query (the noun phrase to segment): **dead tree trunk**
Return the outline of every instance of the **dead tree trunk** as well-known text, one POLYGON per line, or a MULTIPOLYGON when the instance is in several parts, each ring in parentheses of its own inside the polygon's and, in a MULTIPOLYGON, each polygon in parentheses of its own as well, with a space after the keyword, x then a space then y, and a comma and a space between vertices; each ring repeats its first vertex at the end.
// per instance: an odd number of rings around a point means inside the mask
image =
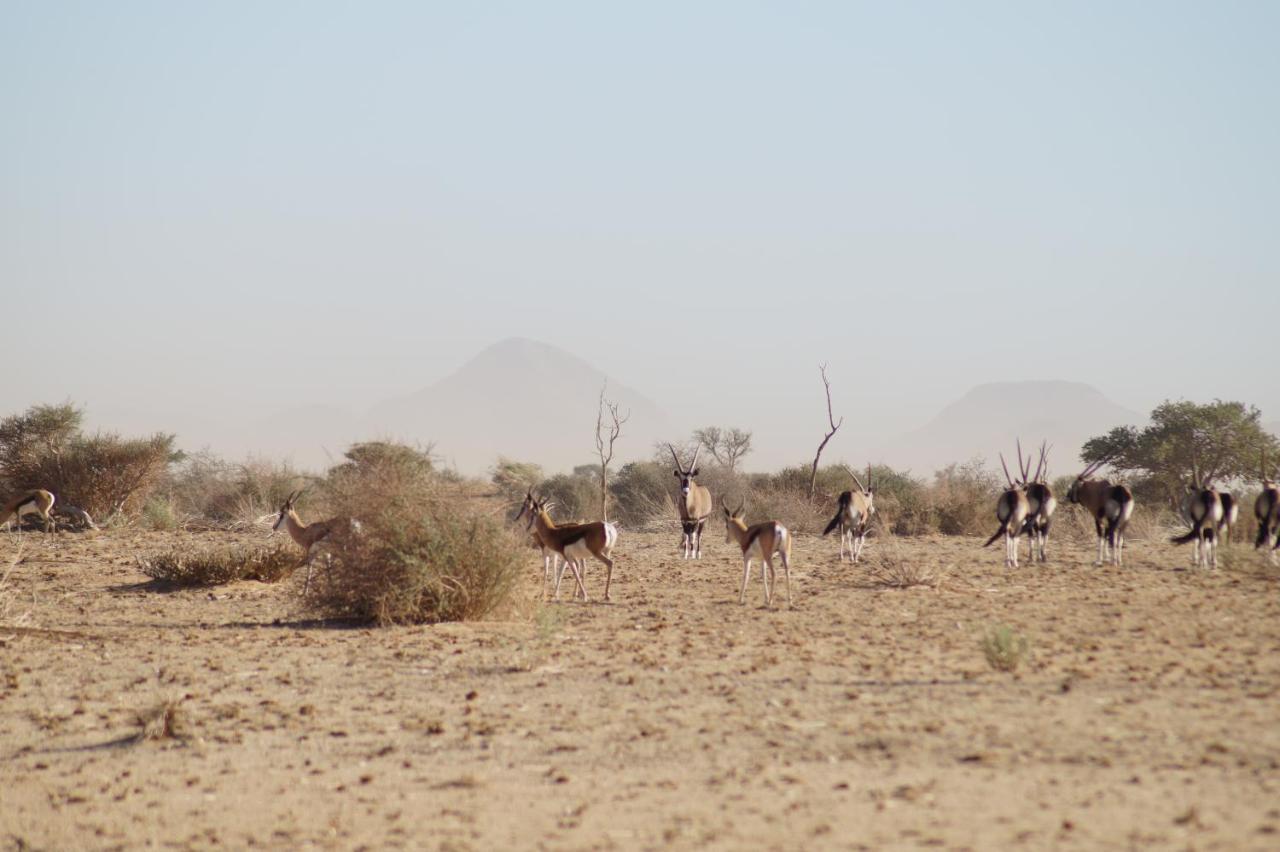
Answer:
POLYGON ((595 441, 600 462, 601 520, 607 521, 607 501, 608 495, 607 484, 608 466, 613 457, 615 440, 621 435, 622 425, 629 419, 630 411, 625 415, 620 414, 618 403, 609 401, 605 397, 606 384, 602 386, 599 398, 595 441))
POLYGON ((826 364, 820 365, 820 371, 825 391, 830 431, 826 433, 816 451, 812 466, 809 488, 809 494, 810 500, 814 497, 816 486, 816 479, 821 455, 826 445, 843 423, 843 417, 837 422, 833 416, 829 381, 826 374, 826 364))

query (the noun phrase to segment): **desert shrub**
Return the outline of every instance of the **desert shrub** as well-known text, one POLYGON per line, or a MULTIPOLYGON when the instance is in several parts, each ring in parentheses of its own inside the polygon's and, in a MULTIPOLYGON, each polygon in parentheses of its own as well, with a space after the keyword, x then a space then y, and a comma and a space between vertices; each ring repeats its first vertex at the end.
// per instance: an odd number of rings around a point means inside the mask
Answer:
POLYGON ((112 433, 83 434, 82 430, 83 412, 69 404, 55 406, 36 405, 23 414, 9 417, 0 422, 0 478, 10 490, 43 488, 53 492, 59 501, 80 506, 96 517, 106 519, 114 515, 135 515, 163 477, 174 452, 174 436, 158 433, 148 438, 125 438, 112 433))
POLYGON ((557 520, 584 520, 590 518, 599 518, 599 490, 598 479, 584 472, 578 472, 573 474, 557 474, 542 482, 535 490, 538 495, 550 499, 556 504, 551 513, 557 520))
POLYGON ((931 494, 933 507, 939 532, 950 535, 977 535, 990 534, 996 527, 995 504, 1002 487, 995 474, 988 470, 980 458, 961 464, 952 464, 936 472, 931 494))
POLYGON ((182 524, 172 499, 164 495, 153 494, 142 507, 140 521, 145 528, 160 531, 170 531, 180 528, 182 524))
POLYGON ((30 609, 21 607, 18 594, 10 584, 10 577, 22 558, 21 546, 6 563, 0 566, 0 626, 14 627, 24 625, 30 618, 30 609))
POLYGON ((611 480, 610 489, 614 499, 614 510, 617 521, 625 526, 636 527, 663 520, 672 520, 679 516, 673 501, 676 490, 670 463, 664 464, 650 461, 625 464, 611 480))
POLYGON ((325 542, 326 566, 308 592, 308 603, 325 614, 384 624, 469 620, 482 618, 510 602, 526 574, 527 541, 510 528, 498 511, 466 492, 464 486, 441 477, 415 453, 389 447, 384 453, 348 452, 348 462, 333 469, 323 488, 330 513, 359 523, 339 525, 325 542))
POLYGON ((529 462, 520 462, 500 455, 491 473, 490 480, 498 489, 504 498, 510 501, 518 501, 522 499, 529 488, 542 481, 544 477, 543 470, 539 465, 529 462))
POLYGON ((240 580, 255 580, 268 583, 277 582, 291 575, 301 561, 296 549, 285 544, 274 547, 223 547, 194 549, 179 547, 138 560, 140 572, 154 579, 180 586, 203 586, 218 585, 240 580))
POLYGON ((308 477, 284 463, 252 458, 238 463, 228 462, 205 451, 185 455, 171 466, 159 490, 169 501, 179 524, 187 528, 249 529, 262 516, 275 512, 293 490, 306 484, 308 477))
POLYGON ((1030 642, 1026 637, 1009 626, 1000 624, 987 631, 981 639, 980 646, 986 661, 994 670, 1011 672, 1015 670, 1030 653, 1030 642))

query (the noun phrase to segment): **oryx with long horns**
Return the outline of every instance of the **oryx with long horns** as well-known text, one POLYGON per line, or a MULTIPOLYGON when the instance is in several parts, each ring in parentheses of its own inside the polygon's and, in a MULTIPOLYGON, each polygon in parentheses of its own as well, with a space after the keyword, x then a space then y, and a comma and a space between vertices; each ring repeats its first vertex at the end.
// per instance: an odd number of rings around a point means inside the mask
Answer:
POLYGON ((1088 465, 1076 478, 1070 487, 1066 496, 1070 503, 1083 506, 1093 517, 1098 540, 1098 555, 1095 565, 1103 565, 1104 555, 1109 557, 1111 564, 1122 565, 1124 537, 1125 530, 1134 510, 1133 494, 1128 487, 1121 484, 1112 484, 1108 479, 1096 480, 1088 478, 1111 460, 1105 458, 1088 465))
POLYGON ((1029 539, 1029 559, 1041 562, 1047 561, 1047 543, 1053 515, 1056 508, 1057 502, 1047 482, 1047 454, 1052 447, 1043 441, 1035 476, 1028 481, 1024 470, 1025 491, 1028 503, 1028 513, 1024 522, 1024 529, 1029 539))
POLYGON ((1005 461, 1001 452, 1000 458, 1008 487, 997 500, 996 516, 1000 525, 996 532, 982 546, 987 547, 997 539, 1003 536, 1005 540, 1005 567, 1018 567, 1018 539, 1022 532, 1029 512, 1029 504, 1026 491, 1027 466, 1023 465, 1019 442, 1018 446, 1019 468, 1023 479, 1015 481, 1010 475, 1005 461))
POLYGON ((674 476, 679 480, 680 495, 677 502, 681 521, 683 554, 684 558, 701 558, 701 544, 704 527, 713 509, 712 497, 709 489, 694 482, 699 473, 697 465, 701 447, 696 448, 692 462, 686 468, 681 462, 673 446, 667 444, 675 462, 674 476))
POLYGON ((857 563, 864 546, 872 514, 874 514, 874 496, 871 467, 868 463, 867 472, 867 483, 865 487, 855 473, 846 465, 840 465, 851 477, 857 487, 857 492, 848 489, 839 495, 837 512, 824 530, 823 535, 827 535, 838 527, 840 531, 839 559, 843 562, 846 545, 852 562, 857 563))

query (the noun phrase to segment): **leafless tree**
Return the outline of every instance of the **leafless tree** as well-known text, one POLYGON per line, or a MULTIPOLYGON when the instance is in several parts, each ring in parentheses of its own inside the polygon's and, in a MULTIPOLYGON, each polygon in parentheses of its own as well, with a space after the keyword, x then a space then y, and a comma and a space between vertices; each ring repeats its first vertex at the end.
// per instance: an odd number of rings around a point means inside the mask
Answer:
POLYGON ((630 411, 621 415, 619 403, 608 400, 605 395, 607 382, 602 387, 599 398, 595 440, 600 463, 601 519, 607 522, 607 507, 608 489, 607 482, 608 466, 613 457, 615 443, 622 431, 622 427, 630 417, 630 411))
POLYGON ((736 428, 723 429, 713 426, 694 431, 694 439, 713 456, 716 461, 728 469, 731 473, 736 471, 736 464, 751 451, 752 432, 736 428))
POLYGON ((820 365, 820 371, 825 391, 830 431, 826 433, 816 451, 812 466, 809 488, 809 497, 813 498, 816 488, 816 481, 820 457, 826 445, 843 423, 843 416, 837 422, 833 416, 829 381, 826 372, 826 364, 820 365))

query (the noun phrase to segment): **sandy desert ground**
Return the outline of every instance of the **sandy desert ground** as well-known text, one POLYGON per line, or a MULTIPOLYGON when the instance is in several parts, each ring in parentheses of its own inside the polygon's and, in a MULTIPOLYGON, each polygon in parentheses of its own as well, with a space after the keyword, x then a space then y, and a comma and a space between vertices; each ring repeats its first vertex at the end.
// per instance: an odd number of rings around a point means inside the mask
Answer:
MULTIPOLYGON (((898 543, 908 558, 946 567, 939 588, 886 589, 866 567, 837 563, 834 540, 797 537, 794 608, 763 609, 757 580, 744 607, 736 602, 740 563, 715 527, 700 563, 680 560, 674 535, 623 531, 612 603, 548 604, 521 621, 377 629, 310 622, 299 604, 299 581, 171 591, 146 583, 133 558, 183 538, 207 542, 249 539, 226 533, 25 534, 0 631, 0 847, 18 849, 246 848, 956 848, 1280 848, 1280 576, 1240 543, 1217 572, 1188 570, 1188 550, 1135 541, 1125 568, 1094 568, 1089 545, 1059 544, 1048 567, 1002 568, 999 545, 982 551, 974 538, 911 539, 898 543), (992 670, 979 649, 981 635, 1004 622, 1031 638, 1031 659, 1014 674, 992 670), (138 740, 138 716, 175 701, 174 736, 138 740)), ((0 559, 8 563, 18 539, 0 534, 0 559)), ((603 574, 592 569, 589 586, 599 593, 603 574)), ((530 577, 542 567, 531 552, 530 577)))

